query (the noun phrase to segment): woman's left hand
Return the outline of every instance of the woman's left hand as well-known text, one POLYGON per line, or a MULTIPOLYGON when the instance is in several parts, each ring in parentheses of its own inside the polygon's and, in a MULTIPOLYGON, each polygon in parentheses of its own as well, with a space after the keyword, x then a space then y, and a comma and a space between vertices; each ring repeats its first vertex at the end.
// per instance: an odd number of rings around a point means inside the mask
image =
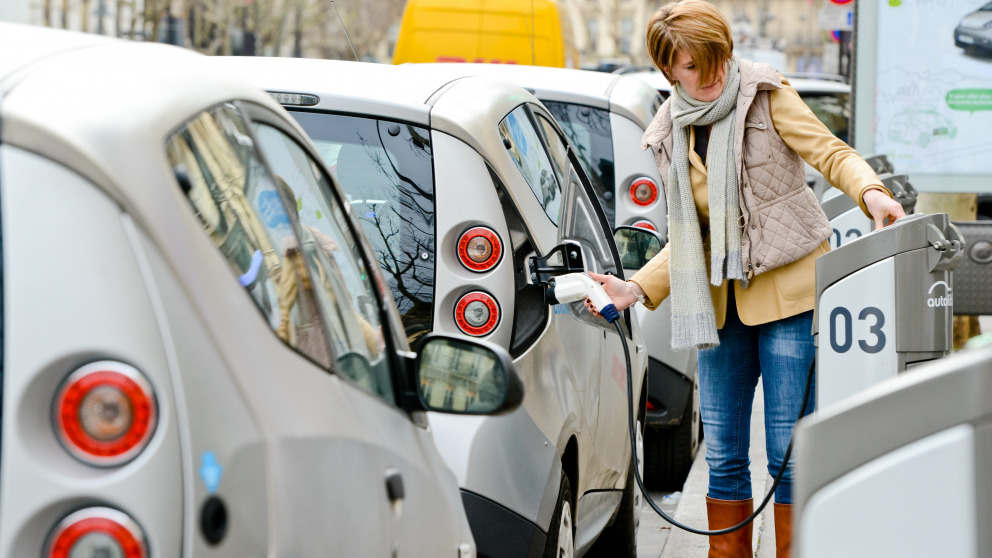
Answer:
POLYGON ((862 198, 869 212, 872 216, 875 222, 875 231, 892 224, 895 220, 906 216, 904 211, 902 205, 879 190, 872 189, 865 192, 862 198))

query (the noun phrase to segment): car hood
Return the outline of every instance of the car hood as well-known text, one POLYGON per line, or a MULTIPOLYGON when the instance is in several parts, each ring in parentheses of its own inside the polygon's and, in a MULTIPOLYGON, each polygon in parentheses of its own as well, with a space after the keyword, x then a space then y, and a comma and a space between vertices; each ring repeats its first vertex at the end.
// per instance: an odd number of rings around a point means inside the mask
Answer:
POLYGON ((992 11, 977 11, 965 16, 961 21, 959 25, 963 28, 982 28, 987 24, 992 21, 992 11))

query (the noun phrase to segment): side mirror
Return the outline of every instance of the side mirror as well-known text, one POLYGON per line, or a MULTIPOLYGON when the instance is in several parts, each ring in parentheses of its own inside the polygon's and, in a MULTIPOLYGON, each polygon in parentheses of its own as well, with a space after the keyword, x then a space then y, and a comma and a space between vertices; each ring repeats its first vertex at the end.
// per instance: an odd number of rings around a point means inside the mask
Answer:
POLYGON ((522 403, 524 392, 523 385, 506 351, 500 347, 489 343, 439 334, 429 334, 423 341, 415 361, 416 383, 420 401, 425 409, 438 412, 459 414, 488 415, 502 414, 516 409, 522 403))
POLYGON ((619 226, 614 229, 614 238, 621 260, 622 268, 636 271, 642 267, 667 244, 657 232, 642 228, 630 226, 619 226))

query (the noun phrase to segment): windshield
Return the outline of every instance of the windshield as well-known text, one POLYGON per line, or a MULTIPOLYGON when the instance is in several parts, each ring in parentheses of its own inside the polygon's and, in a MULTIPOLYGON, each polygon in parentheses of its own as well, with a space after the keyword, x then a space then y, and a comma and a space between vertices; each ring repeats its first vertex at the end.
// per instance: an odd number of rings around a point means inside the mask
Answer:
POLYGON ((590 179, 593 189, 601 204, 609 223, 615 223, 614 175, 614 160, 610 114, 607 110, 571 103, 545 101, 544 103, 560 125, 574 149, 581 165, 590 179))
POLYGON ((364 117, 293 111, 293 116, 310 136, 325 163, 335 176, 370 241, 401 315, 407 337, 411 343, 432 329, 434 266, 434 183, 431 145, 428 130, 417 126, 364 117))
POLYGON ((800 92, 801 97, 821 122, 825 124, 831 132, 843 141, 849 144, 849 122, 851 114, 850 109, 850 94, 842 92, 828 93, 806 93, 800 92))

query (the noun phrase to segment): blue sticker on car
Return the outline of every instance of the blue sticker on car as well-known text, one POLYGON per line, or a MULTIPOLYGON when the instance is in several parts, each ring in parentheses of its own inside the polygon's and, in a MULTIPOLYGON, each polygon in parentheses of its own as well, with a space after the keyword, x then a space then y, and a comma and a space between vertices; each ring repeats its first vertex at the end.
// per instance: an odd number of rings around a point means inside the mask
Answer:
POLYGON ((223 472, 223 468, 218 462, 213 452, 207 451, 202 454, 201 459, 201 465, 199 469, 199 473, 206 487, 209 494, 216 494, 223 472))

